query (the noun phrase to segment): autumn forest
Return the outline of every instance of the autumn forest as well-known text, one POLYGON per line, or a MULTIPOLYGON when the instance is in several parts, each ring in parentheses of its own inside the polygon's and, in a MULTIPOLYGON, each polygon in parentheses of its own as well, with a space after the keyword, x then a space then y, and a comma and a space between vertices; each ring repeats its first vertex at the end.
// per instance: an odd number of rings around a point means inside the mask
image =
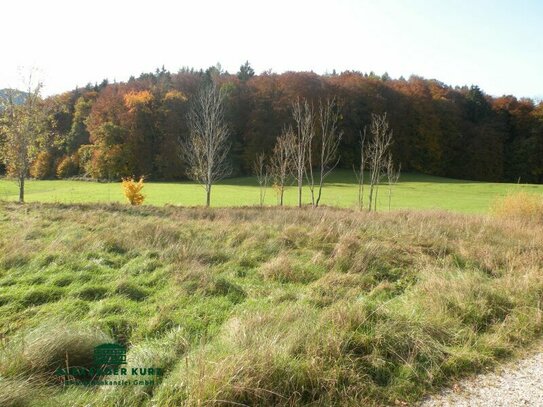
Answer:
POLYGON ((530 183, 543 183, 543 103, 511 96, 491 97, 477 87, 452 87, 438 81, 414 76, 396 79, 353 71, 320 75, 311 72, 255 73, 247 62, 235 75, 222 71, 219 64, 206 70, 182 69, 175 73, 160 69, 131 78, 125 83, 110 83, 106 81, 49 97, 44 102, 51 141, 46 150, 39 152, 29 174, 37 179, 80 177, 118 181, 123 176, 144 176, 149 179, 175 180, 187 178, 179 141, 188 133, 187 116, 192 98, 203 85, 212 82, 219 84, 225 95, 225 118, 229 128, 232 146, 230 154, 234 175, 250 174, 257 154, 270 152, 282 130, 292 122, 291 106, 294 100, 302 98, 314 103, 329 97, 335 97, 341 113, 339 123, 343 135, 339 149, 340 157, 339 167, 350 169, 357 165, 360 133, 370 122, 372 113, 387 113, 394 135, 393 156, 403 170, 462 179, 530 183))

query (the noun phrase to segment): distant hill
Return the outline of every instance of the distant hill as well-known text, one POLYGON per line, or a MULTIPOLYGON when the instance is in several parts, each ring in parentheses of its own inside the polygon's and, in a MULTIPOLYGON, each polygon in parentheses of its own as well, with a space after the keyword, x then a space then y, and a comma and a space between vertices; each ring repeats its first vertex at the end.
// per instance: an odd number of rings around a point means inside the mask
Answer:
POLYGON ((2 101, 7 100, 9 94, 12 92, 14 97, 14 100, 16 104, 20 104, 24 103, 26 97, 26 93, 18 90, 16 89, 0 89, 0 100, 2 101))

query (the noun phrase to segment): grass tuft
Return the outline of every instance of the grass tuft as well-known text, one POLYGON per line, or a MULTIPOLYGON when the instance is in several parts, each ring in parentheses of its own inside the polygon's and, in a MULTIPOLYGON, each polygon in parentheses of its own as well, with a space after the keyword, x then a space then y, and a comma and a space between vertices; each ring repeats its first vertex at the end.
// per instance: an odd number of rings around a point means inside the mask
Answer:
POLYGON ((149 294, 149 292, 133 283, 128 281, 121 281, 117 286, 114 293, 123 295, 134 301, 141 301, 145 299, 149 294))
POLYGON ((0 376, 7 377, 30 377, 37 374, 52 376, 57 368, 68 366, 91 367, 93 363, 93 350, 95 346, 104 343, 111 342, 111 338, 100 330, 86 327, 80 324, 75 324, 60 320, 50 320, 33 329, 21 333, 11 339, 0 352, 0 376))
POLYGON ((57 301, 62 297, 63 292, 61 289, 54 287, 40 287, 38 288, 31 289, 21 298, 21 302, 25 307, 34 306, 57 301))
POLYGON ((98 285, 88 285, 90 286, 85 286, 78 291, 77 290, 76 296, 84 300, 90 300, 88 301, 98 300, 106 297, 109 291, 107 287, 102 286, 98 285))

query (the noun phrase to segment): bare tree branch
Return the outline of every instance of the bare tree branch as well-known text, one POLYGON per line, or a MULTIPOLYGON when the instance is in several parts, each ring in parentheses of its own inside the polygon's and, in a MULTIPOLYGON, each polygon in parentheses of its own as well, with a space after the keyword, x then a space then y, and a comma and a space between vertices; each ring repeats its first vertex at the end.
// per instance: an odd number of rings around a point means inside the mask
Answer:
POLYGON ((210 206, 211 189, 213 184, 231 174, 231 165, 227 159, 230 149, 229 131, 224 118, 224 95, 214 83, 202 88, 196 96, 189 111, 187 118, 190 133, 187 139, 182 140, 182 155, 186 162, 188 169, 187 173, 188 177, 200 183, 206 191, 206 206, 210 206))
POLYGON ((360 155, 360 164, 358 170, 353 166, 353 170, 357 179, 358 183, 358 205, 359 209, 363 209, 364 195, 364 173, 366 165, 365 160, 365 150, 366 130, 366 126, 363 131, 359 133, 360 155))
POLYGON ((283 205, 283 201, 285 186, 290 173, 291 173, 292 163, 289 146, 295 136, 292 129, 288 128, 283 131, 283 134, 277 138, 269 164, 269 172, 273 180, 273 186, 277 193, 278 203, 281 207, 283 205))
POLYGON ((253 172, 257 178, 257 182, 259 185, 259 200, 260 206, 264 206, 266 191, 268 185, 269 175, 268 167, 266 163, 266 157, 264 153, 260 153, 262 154, 258 154, 253 164, 253 172))
POLYGON ((298 187, 298 206, 302 207, 302 191, 304 178, 308 179, 308 184, 311 192, 312 204, 315 205, 314 190, 314 181, 312 165, 312 142, 315 134, 314 125, 314 115, 313 108, 306 99, 302 102, 298 99, 293 103, 292 108, 293 118, 296 125, 295 131, 290 133, 293 136, 287 138, 287 147, 292 160, 292 171, 298 187))
POLYGON ((387 180, 389 189, 388 200, 388 204, 389 212, 391 209, 392 187, 394 185, 397 183, 400 177, 401 168, 401 164, 399 164, 397 170, 395 168, 391 153, 390 155, 389 153, 387 161, 387 180))
POLYGON ((387 159, 388 153, 393 141, 393 132, 389 129, 389 125, 386 112, 382 115, 372 114, 372 119, 370 127, 370 132, 371 138, 367 148, 366 155, 369 163, 370 177, 370 186, 368 210, 377 210, 377 199, 378 189, 380 182, 386 173, 387 159))
POLYGON ((340 116, 336 98, 328 99, 324 102, 320 101, 318 116, 320 127, 320 174, 317 198, 314 202, 314 206, 318 206, 322 195, 324 180, 333 170, 339 162, 339 156, 338 151, 343 132, 338 129, 340 116))

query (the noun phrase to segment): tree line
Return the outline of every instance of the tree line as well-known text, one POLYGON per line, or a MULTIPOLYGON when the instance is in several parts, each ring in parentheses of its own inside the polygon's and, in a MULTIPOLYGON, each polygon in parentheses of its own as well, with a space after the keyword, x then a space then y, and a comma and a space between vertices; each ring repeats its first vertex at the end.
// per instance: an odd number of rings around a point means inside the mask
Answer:
MULTIPOLYGON (((495 98, 485 94, 477 87, 450 87, 438 81, 413 76, 406 80, 351 71, 321 75, 309 72, 263 73, 258 76, 246 62, 235 75, 225 72, 218 66, 198 71, 186 68, 174 73, 161 69, 132 78, 125 83, 110 83, 106 81, 36 101, 44 118, 42 133, 47 140, 36 149, 27 168, 12 168, 6 159, 0 171, 17 176, 18 170, 36 178, 92 177, 96 179, 117 180, 123 177, 144 175, 148 179, 183 179, 192 176, 190 157, 183 153, 188 147, 178 140, 189 140, 192 105, 196 103, 199 91, 214 82, 220 91, 223 109, 222 114, 229 131, 228 174, 233 176, 253 173, 255 162, 263 153, 269 157, 285 154, 293 140, 328 132, 321 127, 334 125, 333 133, 342 134, 339 142, 319 150, 326 156, 332 148, 337 161, 325 162, 313 150, 314 165, 309 173, 301 172, 301 161, 293 174, 297 184, 310 181, 312 202, 318 204, 321 180, 332 165, 347 168, 359 168, 363 157, 360 147, 361 135, 365 126, 370 126, 373 114, 382 115, 387 111, 387 123, 394 131, 394 142, 389 147, 397 165, 404 170, 456 178, 493 181, 543 182, 543 103, 507 96, 495 98), (321 121, 323 112, 333 100, 334 124, 321 121), (319 127, 308 132, 307 126, 319 127)), ((13 119, 13 110, 3 108, 1 116, 4 123, 13 119)), ((316 148, 316 139, 298 151, 298 160, 304 148, 316 148)), ((265 163, 275 168, 275 173, 285 173, 278 163, 265 163)), ((5 144, 9 134, 2 130, 0 143, 5 144)), ((275 179, 276 188, 281 188, 281 177, 275 179)))

